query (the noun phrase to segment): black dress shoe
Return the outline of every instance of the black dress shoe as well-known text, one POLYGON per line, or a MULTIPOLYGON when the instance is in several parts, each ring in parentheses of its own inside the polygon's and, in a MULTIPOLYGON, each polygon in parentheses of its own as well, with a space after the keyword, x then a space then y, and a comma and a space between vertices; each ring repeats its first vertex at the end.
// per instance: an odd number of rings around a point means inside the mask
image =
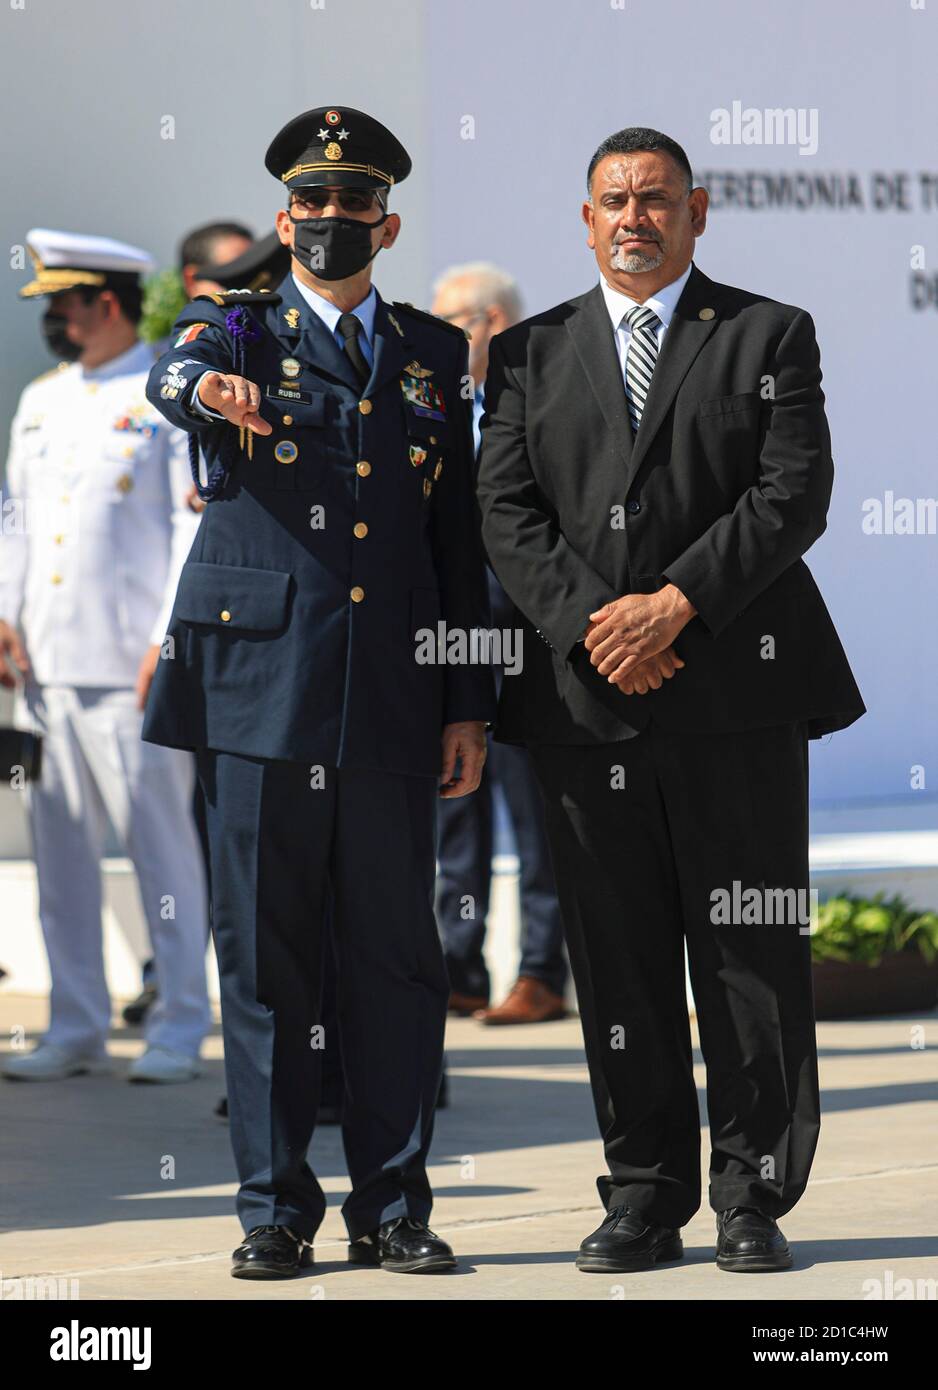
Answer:
POLYGON ((158 995, 156 986, 145 986, 137 997, 122 1009, 122 1018, 128 1025, 135 1026, 141 1024, 150 1010, 156 1002, 158 995))
POLYGON ((582 1242, 575 1265, 581 1271, 610 1273, 639 1271, 651 1268, 658 1264, 679 1260, 683 1255, 683 1247, 679 1230, 647 1223, 641 1214, 626 1206, 620 1206, 611 1209, 599 1228, 582 1242))
POLYGON ((266 1279, 289 1278, 313 1264, 313 1246, 295 1234, 289 1227, 269 1225, 255 1228, 250 1231, 241 1245, 232 1253, 232 1277, 266 1279))
POLYGON ((396 1218, 382 1224, 375 1232, 350 1243, 348 1252, 349 1262, 379 1267, 396 1272, 417 1273, 447 1271, 456 1267, 456 1259, 449 1245, 429 1229, 425 1223, 408 1218, 396 1218))
POLYGON ((737 1272, 766 1272, 789 1269, 792 1265, 792 1257, 788 1244, 774 1220, 763 1215, 755 1209, 736 1207, 717 1213, 717 1244, 716 1263, 720 1269, 737 1272))

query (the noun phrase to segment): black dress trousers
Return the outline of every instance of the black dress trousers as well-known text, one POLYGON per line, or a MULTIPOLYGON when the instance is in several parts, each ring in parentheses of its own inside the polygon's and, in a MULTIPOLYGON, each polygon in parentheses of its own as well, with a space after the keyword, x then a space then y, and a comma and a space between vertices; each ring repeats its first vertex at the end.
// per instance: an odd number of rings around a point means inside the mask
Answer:
POLYGON ((807 829, 807 732, 801 723, 723 734, 662 731, 653 724, 629 741, 594 746, 534 746, 531 751, 544 794, 565 930, 577 990, 594 1100, 610 1172, 597 1181, 606 1208, 627 1203, 653 1221, 675 1228, 687 1222, 700 1205, 700 1122, 685 992, 684 937, 706 1070, 710 1134, 709 1199, 713 1210, 748 1205, 777 1220, 805 1191, 820 1125, 809 928, 807 829))
POLYGON ((441 1074, 448 982, 433 910, 438 779, 367 770, 323 768, 202 750, 197 753, 211 860, 214 937, 219 970, 231 1139, 240 1183, 236 1207, 245 1232, 259 1225, 286 1225, 311 1241, 325 1213, 325 1196, 307 1160, 320 1094, 323 1054, 339 1040, 321 1031, 323 959, 330 910, 338 976, 337 1009, 345 1087, 342 1132, 352 1191, 342 1208, 351 1240, 400 1215, 427 1221, 433 1203, 425 1167, 441 1074))

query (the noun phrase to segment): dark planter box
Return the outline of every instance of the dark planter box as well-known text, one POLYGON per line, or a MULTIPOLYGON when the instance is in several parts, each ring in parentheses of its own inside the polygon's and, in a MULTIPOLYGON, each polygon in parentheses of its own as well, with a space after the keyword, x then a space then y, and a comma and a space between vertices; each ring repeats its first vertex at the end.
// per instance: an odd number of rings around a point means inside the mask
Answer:
POLYGON ((877 965, 856 962, 822 961, 813 963, 815 1015, 818 1020, 830 1020, 881 1015, 930 1012, 938 1002, 938 961, 929 965, 916 949, 888 955, 877 965))

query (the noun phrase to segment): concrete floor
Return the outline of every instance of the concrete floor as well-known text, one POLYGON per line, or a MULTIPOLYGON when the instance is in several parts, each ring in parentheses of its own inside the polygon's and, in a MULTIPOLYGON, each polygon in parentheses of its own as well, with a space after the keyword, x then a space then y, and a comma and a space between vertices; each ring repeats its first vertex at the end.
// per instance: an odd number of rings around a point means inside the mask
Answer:
MULTIPOLYGON (((900 1279, 938 1280, 938 1016, 818 1025, 824 1117, 812 1182, 804 1199, 781 1223, 795 1250, 795 1270, 769 1277, 720 1273, 713 1263, 713 1215, 706 1206, 684 1230, 684 1263, 649 1273, 613 1276, 578 1274, 572 1263, 578 1243, 601 1219, 594 1181, 602 1166, 577 1020, 502 1031, 455 1019, 447 1036, 452 1107, 438 1115, 430 1172, 436 1195, 432 1226, 453 1244, 461 1260, 458 1273, 421 1279, 347 1267, 340 1211, 346 1184, 339 1132, 324 1128, 314 1138, 312 1161, 330 1199, 329 1213, 316 1241, 317 1267, 292 1282, 253 1283, 231 1279, 227 1268, 241 1230, 233 1214, 234 1174, 226 1127, 211 1112, 224 1087, 219 1030, 205 1043, 206 1077, 191 1084, 161 1088, 128 1085, 122 1075, 141 1045, 138 1033, 116 1026, 110 1049, 119 1062, 116 1076, 37 1084, 0 1082, 0 1278, 61 1278, 63 1293, 78 1298, 274 1300, 333 1299, 796 1300, 868 1298, 876 1279, 888 1298, 900 1279)), ((32 1037, 44 1026, 45 1001, 0 988, 0 1035, 7 1050, 15 1028, 32 1037)), ((703 1069, 698 1055, 697 1077, 703 1106, 703 1069)))

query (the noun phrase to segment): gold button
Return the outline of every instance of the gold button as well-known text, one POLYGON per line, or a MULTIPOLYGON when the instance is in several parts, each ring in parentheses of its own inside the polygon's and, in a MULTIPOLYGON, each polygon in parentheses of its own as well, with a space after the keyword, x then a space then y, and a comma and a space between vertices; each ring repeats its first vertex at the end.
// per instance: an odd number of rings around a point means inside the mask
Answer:
POLYGON ((367 524, 363 522, 355 523, 353 530, 356 538, 363 538, 367 536, 368 532, 368 528, 367 524))
POLYGON ((293 421, 292 415, 286 414, 283 417, 283 423, 287 426, 292 425, 293 421))
POLYGON ((350 596, 353 602, 359 603, 365 598, 364 589, 359 586, 354 586, 350 592, 350 596))
POLYGON ((367 477, 371 472, 371 464, 367 461, 361 461, 357 463, 356 468, 358 474, 363 477, 367 477))
POLYGON ((437 445, 437 438, 431 435, 428 442, 432 445, 437 445))
POLYGON ((51 582, 57 585, 62 582, 62 575, 58 573, 53 573, 51 577, 51 582))
POLYGON ((231 613, 227 610, 221 610, 220 617, 223 622, 230 622, 231 618, 231 613))
POLYGON ((373 408, 372 401, 365 399, 360 401, 358 407, 361 414, 366 415, 370 414, 373 408))

